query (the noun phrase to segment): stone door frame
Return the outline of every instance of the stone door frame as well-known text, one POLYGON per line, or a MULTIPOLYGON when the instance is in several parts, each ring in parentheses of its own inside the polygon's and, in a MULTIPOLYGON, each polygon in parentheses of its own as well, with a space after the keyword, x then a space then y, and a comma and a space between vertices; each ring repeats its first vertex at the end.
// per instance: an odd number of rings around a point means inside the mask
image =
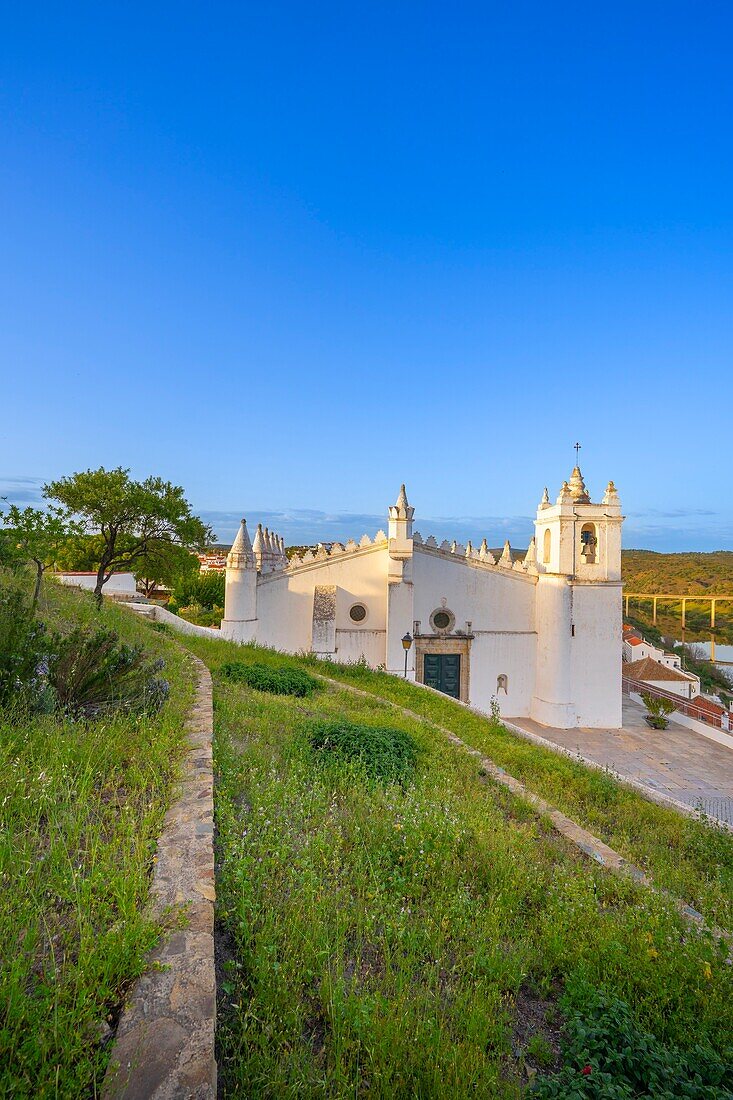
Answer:
POLYGON ((414 638, 415 650, 415 678, 418 683, 424 683, 424 654, 436 654, 461 655, 459 697, 462 702, 469 703, 470 681, 470 652, 472 637, 467 635, 435 634, 416 634, 414 638))

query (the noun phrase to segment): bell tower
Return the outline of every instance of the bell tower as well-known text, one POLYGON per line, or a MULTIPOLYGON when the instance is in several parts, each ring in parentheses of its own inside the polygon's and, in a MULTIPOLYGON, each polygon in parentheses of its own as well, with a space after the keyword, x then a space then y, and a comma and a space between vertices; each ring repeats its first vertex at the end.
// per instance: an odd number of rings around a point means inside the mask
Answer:
POLYGON ((535 532, 539 572, 544 573, 556 573, 579 579, 594 580, 621 580, 621 525, 623 521, 619 497, 613 481, 609 482, 601 502, 597 505, 591 502, 580 468, 576 465, 569 479, 563 483, 555 504, 551 504, 546 488, 537 510, 535 532))
POLYGON ((563 483, 554 505, 545 489, 535 520, 538 580, 536 595, 536 619, 538 638, 536 686, 531 713, 539 722, 564 728, 575 726, 619 728, 621 724, 621 676, 620 659, 621 617, 621 505, 614 483, 610 480, 600 503, 592 503, 579 466, 575 466, 568 480, 563 483))

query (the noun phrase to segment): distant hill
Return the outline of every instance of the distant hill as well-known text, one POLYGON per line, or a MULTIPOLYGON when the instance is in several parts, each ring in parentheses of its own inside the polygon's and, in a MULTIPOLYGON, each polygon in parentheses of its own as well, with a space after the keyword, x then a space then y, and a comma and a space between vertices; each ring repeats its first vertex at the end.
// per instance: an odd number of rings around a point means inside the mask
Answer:
MULTIPOLYGON (((719 551, 708 553, 687 552, 667 554, 641 550, 622 551, 622 577, 625 593, 659 593, 693 595, 718 594, 733 595, 733 551, 719 551)), ((711 635, 709 603, 687 604, 687 624, 685 633, 681 628, 681 604, 670 601, 659 601, 656 625, 661 633, 671 640, 683 638, 689 642, 708 641, 711 635)), ((733 603, 724 603, 717 606, 715 634, 717 642, 733 644, 733 603)), ((652 625, 652 601, 632 600, 628 616, 644 629, 652 625)))
POLYGON ((622 555, 622 580, 627 591, 638 592, 662 592, 687 594, 713 592, 733 594, 733 551, 719 551, 708 553, 687 552, 681 553, 660 553, 643 550, 623 550, 622 555))

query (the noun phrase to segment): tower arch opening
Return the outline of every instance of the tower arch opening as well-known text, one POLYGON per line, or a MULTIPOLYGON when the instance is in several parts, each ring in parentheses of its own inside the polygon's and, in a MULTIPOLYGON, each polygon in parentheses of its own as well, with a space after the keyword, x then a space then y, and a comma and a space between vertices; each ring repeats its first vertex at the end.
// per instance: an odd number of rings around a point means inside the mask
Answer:
POLYGON ((595 564, 597 561, 597 549, 598 541, 596 524, 587 522, 582 525, 580 533, 580 541, 581 561, 585 564, 595 564))

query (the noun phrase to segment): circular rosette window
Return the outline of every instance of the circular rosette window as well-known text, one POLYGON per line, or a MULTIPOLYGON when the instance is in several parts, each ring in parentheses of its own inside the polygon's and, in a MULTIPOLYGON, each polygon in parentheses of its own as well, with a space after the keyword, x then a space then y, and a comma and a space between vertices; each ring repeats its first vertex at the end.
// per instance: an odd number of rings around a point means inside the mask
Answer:
POLYGON ((434 611, 430 618, 431 625, 434 631, 438 633, 448 633, 453 629, 455 622, 455 615, 449 610, 445 608, 439 608, 434 611))

